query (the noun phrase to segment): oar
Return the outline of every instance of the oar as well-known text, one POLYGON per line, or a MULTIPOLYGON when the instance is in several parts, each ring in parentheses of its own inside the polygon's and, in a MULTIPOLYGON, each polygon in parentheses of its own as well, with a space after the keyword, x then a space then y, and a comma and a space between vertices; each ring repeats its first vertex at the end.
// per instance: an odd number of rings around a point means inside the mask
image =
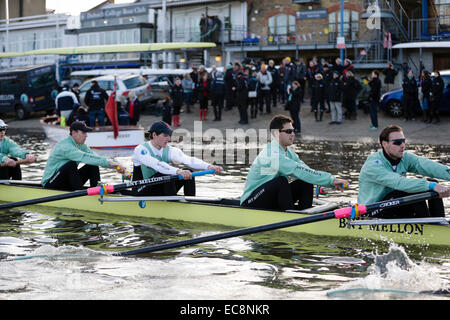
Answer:
MULTIPOLYGON (((182 180, 184 178, 180 175, 171 175, 167 176, 164 176, 128 182, 120 184, 114 185, 105 185, 101 186, 93 187, 83 190, 75 191, 57 195, 39 198, 20 201, 16 202, 1 204, 0 209, 7 209, 22 206, 66 199, 84 196, 101 195, 108 193, 112 193, 128 188, 152 184, 159 184, 178 179, 182 180)), ((195 172, 191 173, 193 177, 207 174, 211 174, 216 171, 212 169, 208 170, 195 172)))
POLYGON ((335 218, 338 219, 343 218, 354 217, 354 212, 358 216, 368 212, 383 208, 388 208, 400 206, 433 198, 438 197, 436 192, 431 191, 425 193, 417 194, 391 200, 381 201, 376 203, 365 205, 358 205, 342 208, 327 212, 281 222, 274 223, 258 226, 245 228, 227 232, 175 242, 155 245, 139 249, 115 253, 112 255, 119 256, 132 255, 159 251, 192 245, 206 242, 241 236, 278 229, 316 222, 335 218))
MULTIPOLYGON (((29 162, 28 160, 24 159, 22 160, 14 161, 16 162, 16 166, 19 165, 24 164, 28 164, 29 162)), ((1 162, 0 167, 5 167, 9 165, 6 163, 2 163, 1 162)))

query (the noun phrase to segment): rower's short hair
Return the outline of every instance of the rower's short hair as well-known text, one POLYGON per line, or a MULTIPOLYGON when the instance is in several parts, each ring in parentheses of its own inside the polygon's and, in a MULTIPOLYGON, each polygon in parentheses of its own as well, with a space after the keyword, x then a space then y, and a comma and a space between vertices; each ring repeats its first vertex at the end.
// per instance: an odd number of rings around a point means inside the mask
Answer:
POLYGON ((269 128, 271 130, 269 131, 282 129, 285 123, 293 123, 293 121, 290 117, 283 115, 277 115, 272 118, 269 128))
POLYGON ((382 141, 389 141, 389 137, 390 133, 395 132, 401 132, 403 131, 401 127, 397 125, 389 125, 382 130, 379 136, 379 141, 381 145, 382 141))

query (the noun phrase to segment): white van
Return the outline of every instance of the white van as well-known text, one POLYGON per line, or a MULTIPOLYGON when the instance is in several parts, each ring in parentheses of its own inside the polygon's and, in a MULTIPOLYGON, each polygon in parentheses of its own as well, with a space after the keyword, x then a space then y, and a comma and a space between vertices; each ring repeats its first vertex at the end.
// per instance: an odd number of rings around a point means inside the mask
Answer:
POLYGON ((110 95, 114 88, 114 78, 116 78, 116 88, 117 92, 116 96, 116 100, 125 106, 129 92, 133 90, 140 101, 144 104, 149 104, 152 98, 151 87, 148 83, 145 78, 139 75, 127 74, 120 74, 118 75, 108 75, 92 78, 83 83, 80 87, 80 101, 82 105, 86 105, 84 101, 86 93, 91 87, 92 81, 96 80, 101 88, 103 88, 110 95))

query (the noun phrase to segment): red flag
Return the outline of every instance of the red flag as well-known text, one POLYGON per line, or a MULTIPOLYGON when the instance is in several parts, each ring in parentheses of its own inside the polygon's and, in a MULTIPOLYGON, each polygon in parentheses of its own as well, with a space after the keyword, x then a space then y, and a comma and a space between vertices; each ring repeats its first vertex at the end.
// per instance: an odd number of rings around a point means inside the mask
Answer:
POLYGON ((117 112, 116 91, 116 82, 114 79, 114 90, 110 95, 107 102, 105 109, 105 111, 113 127, 114 134, 114 138, 116 139, 118 135, 119 130, 118 117, 117 112))

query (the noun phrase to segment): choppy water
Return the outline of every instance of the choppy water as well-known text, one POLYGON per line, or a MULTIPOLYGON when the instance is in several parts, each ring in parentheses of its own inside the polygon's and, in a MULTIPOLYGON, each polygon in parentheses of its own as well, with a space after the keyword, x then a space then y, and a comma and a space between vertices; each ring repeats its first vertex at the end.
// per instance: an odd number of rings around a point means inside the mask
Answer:
MULTIPOLYGON (((448 299, 449 295, 429 294, 436 290, 450 287, 450 252, 438 248, 407 246, 363 240, 329 238, 275 231, 218 241, 197 246, 141 256, 117 257, 110 254, 116 248, 133 248, 147 246, 167 240, 171 241, 228 230, 223 227, 183 223, 171 221, 113 216, 75 211, 71 212, 45 209, 36 212, 18 208, 0 213, 0 299, 106 299, 221 300, 364 299, 448 299)), ((316 142, 298 142, 295 147, 301 159, 314 168, 331 172, 351 180, 350 189, 344 193, 332 192, 328 196, 331 200, 356 202, 358 173, 366 157, 377 149, 377 145, 320 141, 316 142)), ((249 167, 244 161, 225 165, 226 172, 222 175, 203 177, 197 181, 197 194, 203 196, 240 197, 249 167)), ((25 180, 40 180, 51 146, 41 134, 28 135, 10 130, 9 136, 39 156, 38 163, 22 168, 25 180)), ((409 145, 407 149, 447 164, 450 146, 409 145)), ((120 183, 116 176, 102 169, 102 179, 109 183, 120 183)), ((131 165, 129 158, 119 154, 119 160, 131 165)), ((450 206, 447 198, 445 204, 448 213, 450 206)), ((244 145, 236 152, 245 152, 244 145)))

